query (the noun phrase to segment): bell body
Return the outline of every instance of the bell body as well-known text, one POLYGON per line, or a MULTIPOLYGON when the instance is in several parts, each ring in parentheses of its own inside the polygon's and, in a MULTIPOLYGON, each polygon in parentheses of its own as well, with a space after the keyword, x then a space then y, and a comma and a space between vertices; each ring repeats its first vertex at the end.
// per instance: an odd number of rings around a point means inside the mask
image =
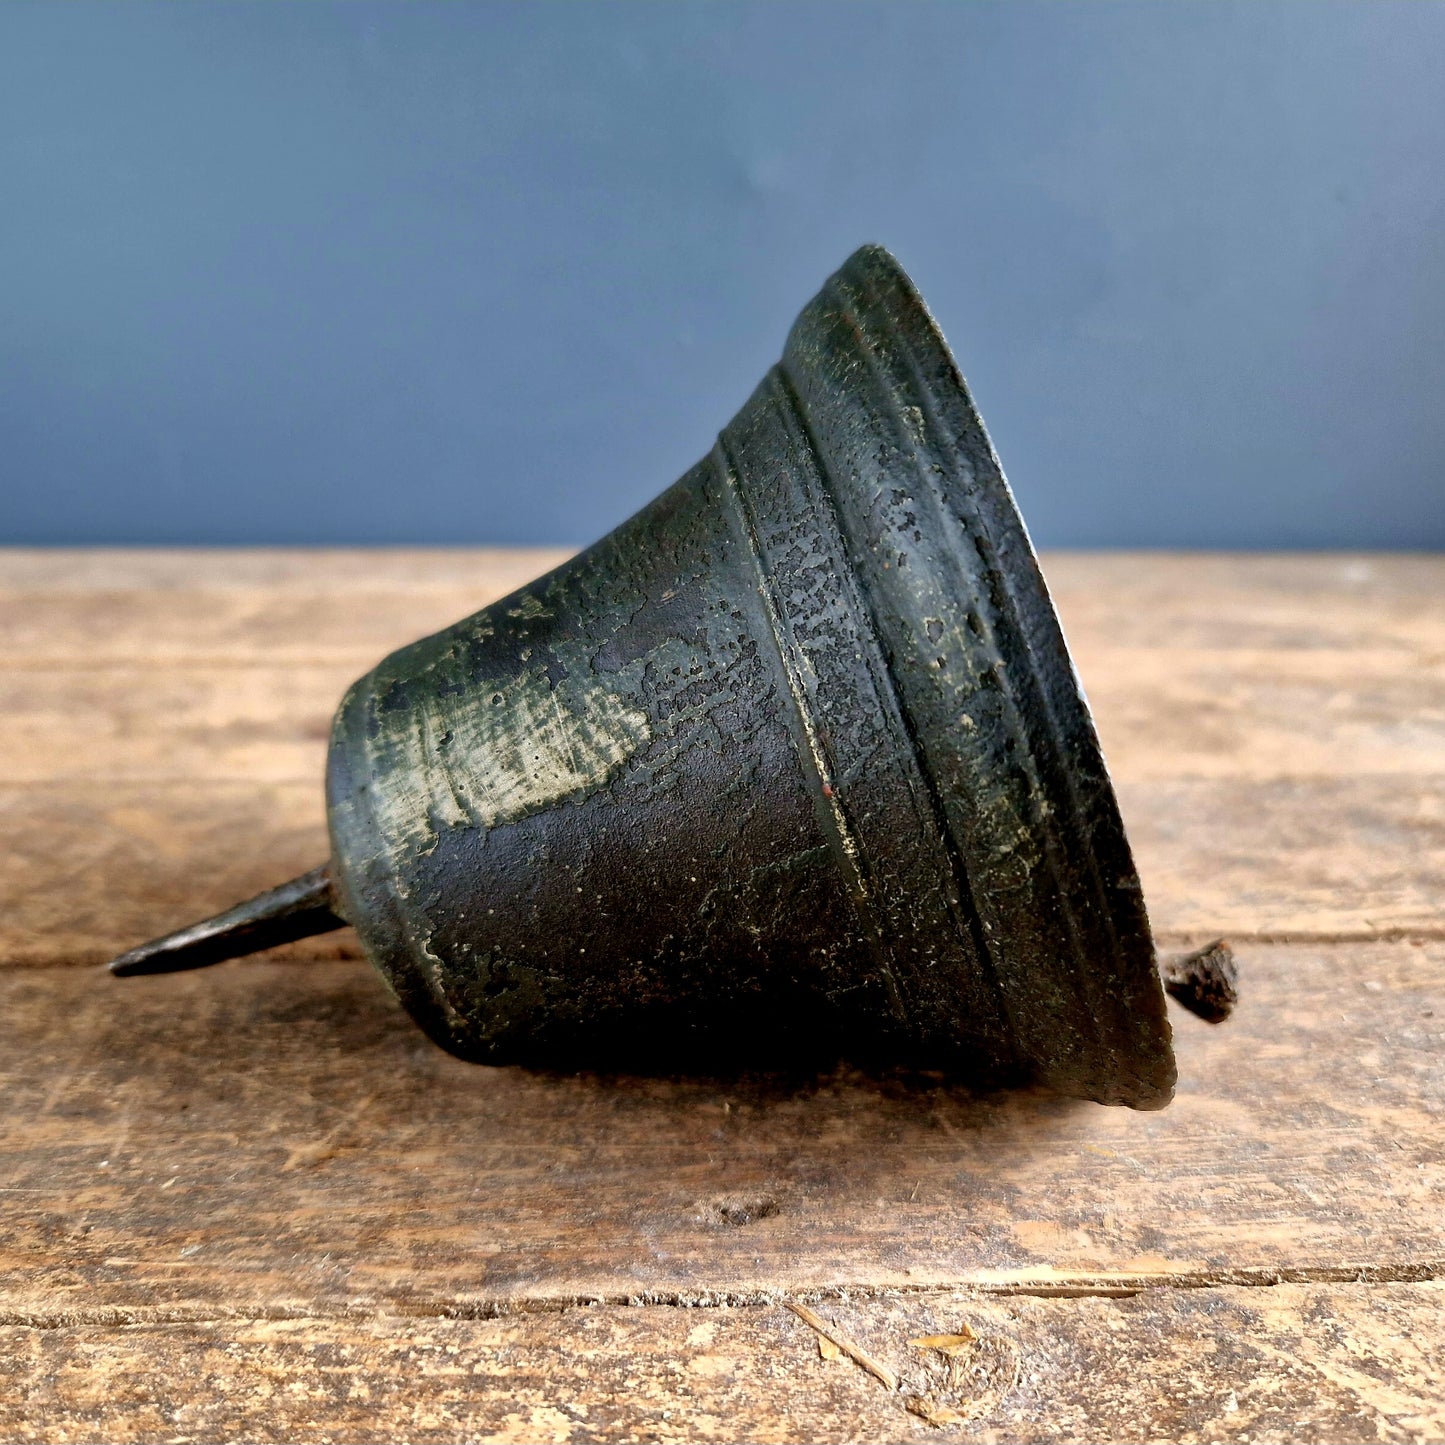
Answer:
POLYGON ((1100 750, 1033 553, 982 426, 944 344, 911 284, 885 251, 866 247, 833 277, 796 322, 781 361, 699 464, 644 510, 558 570, 455 626, 394 653, 350 690, 336 718, 327 768, 334 904, 421 1026, 449 1051, 490 1062, 687 1065, 708 1058, 802 1059, 830 1053, 1040 1080, 1066 1093, 1148 1108, 1168 1101, 1174 1077, 1169 1034, 1141 893, 1100 750))

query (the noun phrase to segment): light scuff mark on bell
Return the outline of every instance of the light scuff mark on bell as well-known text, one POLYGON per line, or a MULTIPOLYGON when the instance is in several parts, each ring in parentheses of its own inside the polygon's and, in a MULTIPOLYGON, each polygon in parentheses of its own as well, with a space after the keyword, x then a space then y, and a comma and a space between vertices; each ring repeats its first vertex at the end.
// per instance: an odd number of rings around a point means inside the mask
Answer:
POLYGON ((391 723, 385 708, 378 709, 379 735, 367 743, 375 782, 372 805, 382 838, 389 839, 394 862, 433 850, 441 831, 448 828, 493 829, 606 787, 630 759, 647 746, 653 734, 647 714, 601 682, 578 679, 559 689, 538 669, 457 700, 458 705, 439 712, 402 710, 391 723))

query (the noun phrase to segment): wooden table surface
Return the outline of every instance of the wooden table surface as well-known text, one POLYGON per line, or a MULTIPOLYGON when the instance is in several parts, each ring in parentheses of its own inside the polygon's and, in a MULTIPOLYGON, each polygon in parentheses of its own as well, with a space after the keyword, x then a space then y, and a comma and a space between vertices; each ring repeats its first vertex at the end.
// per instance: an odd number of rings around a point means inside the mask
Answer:
POLYGON ((0 567, 0 1439, 369 1441, 1438 1440, 1445 1434, 1445 558, 1053 555, 1044 562, 1099 721, 1162 945, 1175 948, 1225 934, 1240 958, 1242 1005, 1220 1028, 1174 1013, 1181 1091, 1168 1111, 1142 1115, 1026 1092, 996 1096, 842 1072, 822 1079, 645 1080, 475 1068, 440 1054, 402 1017, 345 932, 193 975, 115 982, 94 967, 115 951, 311 867, 326 855, 320 777, 328 717, 344 686, 387 650, 507 592, 561 555, 517 552, 7 552, 0 567), (915 1340, 959 1335, 953 1352, 915 1340))

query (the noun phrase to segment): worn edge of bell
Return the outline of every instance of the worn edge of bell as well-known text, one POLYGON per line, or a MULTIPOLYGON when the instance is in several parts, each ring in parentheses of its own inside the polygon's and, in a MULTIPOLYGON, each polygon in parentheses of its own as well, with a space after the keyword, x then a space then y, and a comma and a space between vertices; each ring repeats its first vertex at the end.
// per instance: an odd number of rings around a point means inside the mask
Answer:
MULTIPOLYGON (((816 415, 804 392, 833 389, 825 362, 845 355, 829 338, 829 329, 838 324, 849 336, 846 357, 866 371, 876 396, 871 407, 871 434, 882 440, 884 427, 897 441, 898 417, 888 378, 879 367, 864 334, 863 322, 847 291, 850 266, 865 258, 866 247, 835 273, 803 309, 790 332, 780 369, 794 397, 799 423, 809 435, 823 475, 839 513, 858 514, 861 498, 846 496, 838 475, 838 460, 822 437, 839 425, 847 426, 856 419, 856 406, 844 405, 841 417, 816 415)), ((923 742, 914 705, 898 667, 889 659, 883 668, 938 827, 979 970, 984 974, 1019 1063, 1037 1066, 999 962, 999 951, 989 919, 992 909, 985 889, 982 893, 953 820, 928 747, 923 742)), ((898 649, 900 634, 884 622, 875 594, 880 582, 866 580, 862 543, 845 535, 845 546, 870 623, 885 658, 891 659, 898 649)), ((950 611, 967 611, 957 588, 939 587, 950 611)), ((940 511, 939 499, 930 488, 923 495, 940 511)), ((847 393, 866 402, 866 395, 854 384, 847 393)), ((900 447, 916 465, 913 449, 900 447)), ((1035 1077, 1043 1077, 1044 1071, 1034 1066, 1035 1077)))
MULTIPOLYGON (((971 468, 975 485, 997 509, 1005 526, 1013 528, 1019 553, 1012 568, 1001 564, 1002 549, 985 505, 975 508, 991 578, 1008 599, 1008 620, 1023 636, 1028 667, 1039 695, 1058 780, 1069 803, 1074 832, 1094 885, 1096 913, 1123 968, 1131 996, 1124 1001, 1090 965, 1091 959, 1071 889, 1060 887, 1084 980, 1093 1000, 1111 1005, 1107 1013, 1095 1007, 1095 1020, 1110 1019, 1109 1038, 1100 1040, 1108 1054, 1110 1073, 1128 1072, 1157 1098, 1153 1108, 1169 1103, 1177 1077, 1167 1011, 1152 934, 1134 860, 1094 721, 1024 520, 998 456, 947 342, 920 293, 896 261, 880 247, 864 255, 879 265, 910 306, 926 345, 937 353, 954 395, 943 394, 921 370, 919 356, 899 323, 909 317, 882 296, 878 310, 890 330, 903 336, 903 356, 912 369, 931 431, 953 430, 943 409, 951 402, 961 406, 963 427, 984 450, 987 466, 971 468), (1153 1022, 1152 1043, 1168 1066, 1163 1080, 1145 1077, 1132 1067, 1138 1055, 1120 1049, 1128 1034, 1153 1022), (1132 890, 1108 882, 1101 867, 1101 846, 1127 867, 1132 890), (1119 936, 1119 907, 1129 906, 1145 956, 1135 961, 1128 937, 1119 936), (1073 717, 1060 717, 1060 705, 1073 717)), ((1039 820, 1057 848, 1051 862, 1057 873, 1065 839, 1052 813, 1039 820)), ((1011 698, 1021 718, 1028 712, 1011 698)))
MULTIPOLYGON (((819 303, 838 305, 856 339, 859 359, 869 366, 897 441, 909 452, 940 516, 947 519, 961 500, 988 550, 979 552, 999 612, 1021 641, 1043 709, 1044 740, 1065 790, 1073 836, 1094 884, 1090 901, 1113 944, 1114 972, 1127 974, 1128 1000, 1101 977, 1074 911, 1081 899, 1060 877, 1059 860, 1073 850, 1062 846, 1055 819, 1032 818, 1042 835, 1055 893, 1066 912, 1075 965, 1070 986, 1084 985, 1082 997, 1096 1041, 1091 1060, 1080 1060, 1094 1082, 1093 1097, 1156 1109, 1169 1101, 1175 1076, 1169 1028, 1142 897, 1132 902, 1148 969, 1119 938, 1114 896, 1099 872, 1097 850, 1101 842, 1123 858, 1138 878, 1098 738, 1026 528, 987 433, 947 343, 915 287, 894 258, 881 247, 863 247, 851 257, 801 313, 785 351, 784 368, 796 334, 819 303), (957 471, 966 440, 983 450, 989 466, 966 465, 972 485, 953 497, 938 487, 897 411, 897 398, 870 331, 882 333, 908 371, 926 429, 929 459, 957 471), (1026 567, 1023 585, 1033 592, 1031 617, 998 560, 1001 551, 982 502, 991 503, 1015 530, 1014 545, 1026 567), (1066 687, 1064 701, 1075 710, 1070 746, 1053 706, 1055 694, 1040 666, 1055 668, 1066 687), (1072 765, 1081 744, 1096 776, 1091 808, 1080 797, 1072 765), (1168 1067, 1144 1073, 1129 1045, 1131 1034, 1168 1067), (941 416, 948 404, 960 411, 967 438, 941 416), (897 297, 879 293, 872 270, 880 270, 897 297), (941 396, 936 377, 954 393, 941 396), (1041 627, 1047 647, 1034 647, 1041 627), (1149 1017, 1136 1017, 1141 1001, 1149 1017), (1138 1038, 1141 1022, 1150 1038, 1138 1038)), ((1024 747, 1042 795, 1053 799, 1057 789, 1040 773, 1030 747, 1024 747)), ((1041 1068, 1040 1078, 1081 1083, 1077 1075, 1041 1068)), ((1018 696, 1004 693, 1016 718, 1026 716, 1018 696)), ((1026 729, 1015 730, 1021 744, 1035 741, 1026 729)))
MULTIPOLYGON (((1092 1062, 1080 1061, 1096 1077, 1111 1081, 1103 1096, 1143 1102, 1137 1090, 1119 1090, 1125 1076, 1157 1096, 1160 1082, 1140 1072, 1136 1047, 1165 1041, 1138 1039, 1137 985, 1143 980, 1163 1011, 1147 917, 1136 896, 1133 931, 1146 957, 1136 964, 1130 938, 1120 936, 1118 907, 1098 865, 1100 847, 1122 854, 1137 878, 1100 752, 1073 668, 1062 668, 1067 649, 1024 523, 985 427, 948 346, 916 288, 891 256, 879 248, 861 253, 839 273, 840 290, 854 289, 852 314, 897 437, 911 454, 945 529, 962 523, 955 508, 967 502, 966 536, 978 556, 999 624, 1011 633, 1020 653, 989 643, 1000 663, 1024 662, 1032 698, 1020 691, 1019 668, 1007 665, 997 674, 1030 781, 1028 812, 1065 926, 1059 940, 1072 954, 1071 982, 1083 1003, 1094 1044, 1092 1062), (900 362, 909 379, 923 424, 916 435, 897 415, 896 371, 900 362), (1110 973, 1127 987, 1128 998, 1093 963, 1089 932, 1110 949, 1115 966, 1110 973), (1079 763, 1092 767, 1097 784, 1088 803, 1080 794, 1079 763), (957 494, 933 479, 955 475, 964 483, 957 494), (1072 718, 1060 718, 1056 701, 1073 711, 1072 718), (983 465, 966 455, 972 448, 982 453, 983 465), (1091 930, 1081 918, 1080 907, 1096 924, 1091 930), (875 270, 896 295, 881 290, 875 270), (1012 566, 1003 565, 1005 549, 1013 551, 1012 566), (955 423, 946 414, 951 406, 961 412, 955 423), (1083 866, 1084 876, 1077 876, 1071 857, 1083 866), (1047 811, 1037 807, 1039 797, 1050 800, 1047 811), (995 526, 1015 534, 1001 539, 995 526), (1052 804, 1065 802, 1067 815, 1052 804)), ((1056 1062, 1050 1073, 1067 1078, 1068 1070, 1056 1062)))
MULTIPOLYGON (((857 272, 847 265, 831 280, 840 312, 857 338, 857 350, 873 383, 872 399, 892 445, 909 459, 922 500, 930 506, 945 540, 929 558, 933 579, 950 607, 966 615, 993 613, 984 633, 976 635, 1005 706, 1009 735, 1022 745, 1013 758, 1027 785, 1025 818, 1039 846, 1049 881, 1040 889, 1031 870, 1028 893, 1035 904, 1056 899, 1066 925, 1061 941, 1075 964, 1067 980, 1074 1005, 1067 1023, 1078 1032, 1070 1060, 1059 1059, 1060 1040, 1054 1035, 1044 1077, 1115 1077, 1117 1059, 1103 1037, 1095 980, 1088 971, 1073 899, 1059 865, 1060 843, 1051 808, 1041 809, 1036 800, 1053 794, 1041 770, 1038 743, 1061 754, 1054 728, 1037 739, 1026 726, 1029 710, 1019 692, 1017 660, 1007 641, 1025 642, 1025 632, 983 509, 987 482, 965 456, 962 436, 946 449, 939 444, 936 388, 921 372, 902 323, 907 318, 862 275, 867 262, 883 263, 924 328, 923 339, 944 363, 952 360, 945 340, 923 310, 921 298, 887 251, 857 252, 857 272), (974 484, 955 499, 934 481, 935 475, 963 474, 974 484), (909 384, 920 426, 908 426, 898 407, 901 381, 909 384), (967 519, 954 516, 958 501, 967 502, 967 519), (976 569, 966 561, 970 544, 977 561, 976 569)), ((939 798, 967 887, 988 943, 987 954, 1021 1044, 1032 1054, 1031 1042, 1043 1029, 1043 1021, 1030 1006, 1037 996, 1037 960, 1017 969, 1010 946, 1018 909, 995 900, 989 877, 975 878, 975 868, 993 867, 992 830, 972 806, 982 787, 970 788, 967 805, 983 845, 960 841, 935 770, 936 759, 919 734, 919 759, 939 798)), ((944 371, 967 406, 967 391, 955 367, 944 371)), ((968 420, 977 439, 987 441, 976 411, 968 420)), ((1010 496, 1004 500, 1018 519, 1010 496)))
MULTIPOLYGON (((914 373, 936 451, 939 431, 956 431, 945 408, 959 406, 962 424, 985 453, 986 467, 972 467, 973 482, 1013 531, 1017 553, 1011 566, 1001 565, 1002 549, 987 508, 978 506, 975 514, 989 551, 986 560, 994 581, 1008 600, 1009 621, 1024 635, 1026 659, 1041 701, 1057 776, 1070 805, 1071 820, 1094 884, 1095 911, 1124 969, 1131 996, 1121 999, 1094 967, 1068 887, 1059 892, 1069 909, 1083 973, 1095 1000, 1109 1003, 1110 1036, 1107 1046, 1112 1070, 1126 1069, 1154 1098, 1151 1108, 1169 1103, 1177 1076, 1164 993, 1156 964, 1156 953, 1136 866, 1094 720, 1023 517, 993 444, 947 342, 920 293, 897 262, 880 247, 865 252, 909 303, 910 315, 883 298, 880 310, 890 330, 902 334, 904 356, 914 373), (1167 1066, 1162 1076, 1148 1077, 1131 1068, 1137 1055, 1117 1052, 1126 1035, 1153 1024, 1149 1041, 1167 1066), (931 383, 913 343, 916 338, 936 353, 952 394, 931 383), (1101 868, 1100 846, 1127 868, 1132 889, 1109 882, 1101 868), (1120 906, 1129 908, 1142 955, 1135 959, 1130 937, 1119 937, 1120 906), (918 322, 921 336, 908 337, 900 323, 918 322), (1059 706, 1072 715, 1061 718, 1059 706)), ((1059 839, 1057 814, 1041 819, 1048 833, 1059 839)))

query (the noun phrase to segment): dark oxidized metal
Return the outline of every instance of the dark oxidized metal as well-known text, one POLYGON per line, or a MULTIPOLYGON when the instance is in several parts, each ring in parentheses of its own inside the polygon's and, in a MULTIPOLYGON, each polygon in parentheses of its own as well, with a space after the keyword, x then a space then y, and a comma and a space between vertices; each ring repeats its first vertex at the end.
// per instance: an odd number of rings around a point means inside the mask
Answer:
POLYGON ((703 461, 640 513, 561 568, 457 625, 396 652, 351 688, 334 722, 327 779, 332 855, 328 868, 116 961, 119 974, 199 965, 348 922, 405 1007, 440 1045, 464 1057, 494 1063, 688 1067, 727 1058, 761 1062, 838 1057, 1037 1079, 1065 1093, 1145 1108, 1167 1103, 1175 1075, 1163 998, 1138 881, 1098 743, 1031 547, 983 427, 937 328, 895 260, 873 246, 857 252, 801 314, 775 367, 703 461))

